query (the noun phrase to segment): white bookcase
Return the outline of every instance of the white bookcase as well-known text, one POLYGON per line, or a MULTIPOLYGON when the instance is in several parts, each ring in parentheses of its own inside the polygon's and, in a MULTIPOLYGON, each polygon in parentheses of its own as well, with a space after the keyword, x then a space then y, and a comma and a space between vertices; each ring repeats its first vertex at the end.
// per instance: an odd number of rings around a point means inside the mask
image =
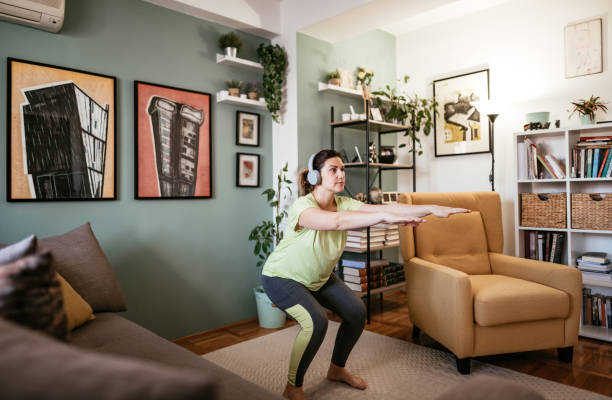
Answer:
MULTIPOLYGON (((578 140, 582 136, 597 136, 612 135, 612 123, 566 129, 552 129, 518 132, 514 134, 513 150, 515 163, 514 174, 514 180, 516 184, 515 199, 515 250, 516 256, 525 257, 524 237, 525 231, 550 231, 565 232, 566 240, 563 263, 570 266, 575 267, 577 258, 584 252, 594 251, 605 252, 612 255, 612 230, 595 230, 571 229, 571 193, 612 193, 612 178, 571 178, 571 160, 572 150, 578 140), (567 220, 565 229, 529 227, 521 227, 521 220, 520 197, 521 193, 566 193, 567 220), (538 153, 552 154, 564 164, 567 177, 562 179, 519 179, 518 146, 527 137, 538 145, 538 153)), ((581 325, 580 336, 598 339, 612 342, 612 328, 604 328, 597 326, 581 325)), ((612 283, 592 281, 583 281, 583 286, 590 288, 593 294, 600 293, 608 296, 612 295, 612 283)))

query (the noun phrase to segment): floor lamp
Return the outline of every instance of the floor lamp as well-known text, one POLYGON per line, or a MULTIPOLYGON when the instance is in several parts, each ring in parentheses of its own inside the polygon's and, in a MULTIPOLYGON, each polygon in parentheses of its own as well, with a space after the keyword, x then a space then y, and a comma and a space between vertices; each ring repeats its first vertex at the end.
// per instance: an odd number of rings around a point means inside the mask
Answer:
POLYGON ((489 121, 489 136, 491 151, 491 171, 489 176, 489 180, 491 184, 491 190, 494 191, 494 165, 495 161, 494 152, 494 125, 495 121, 499 114, 487 114, 489 121))

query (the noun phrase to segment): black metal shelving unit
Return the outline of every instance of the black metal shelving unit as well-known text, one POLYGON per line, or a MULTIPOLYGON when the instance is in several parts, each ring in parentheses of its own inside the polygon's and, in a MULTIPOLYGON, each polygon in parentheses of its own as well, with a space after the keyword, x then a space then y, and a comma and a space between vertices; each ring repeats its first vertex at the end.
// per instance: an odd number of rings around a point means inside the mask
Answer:
MULTIPOLYGON (((354 120, 338 122, 334 122, 334 106, 331 107, 331 120, 330 124, 331 142, 331 148, 335 150, 335 130, 339 128, 343 128, 360 131, 365 133, 365 145, 366 153, 365 162, 353 163, 346 163, 344 168, 365 168, 365 191, 368 203, 372 203, 370 193, 370 189, 375 179, 378 178, 378 187, 382 188, 382 171, 389 170, 412 170, 413 186, 413 192, 416 191, 416 152, 412 151, 412 165, 387 164, 379 163, 370 163, 368 153, 370 133, 374 132, 378 133, 377 138, 377 148, 380 152, 381 144, 381 136, 384 134, 393 134, 401 132, 406 132, 411 127, 384 122, 377 121, 370 119, 370 105, 366 101, 366 119, 354 120), (370 179, 370 169, 373 168, 377 171, 372 181, 370 179)), ((367 323, 370 324, 370 312, 371 298, 372 294, 379 294, 382 306, 382 297, 384 292, 398 288, 406 283, 398 283, 387 287, 372 290, 368 284, 366 296, 367 312, 367 323)), ((372 250, 370 244, 370 229, 368 226, 367 231, 367 243, 366 250, 362 252, 366 254, 366 275, 369 281, 371 254, 374 251, 380 251, 381 258, 383 249, 399 247, 394 246, 379 248, 372 250)), ((413 134, 412 141, 412 148, 415 149, 415 137, 413 134)))

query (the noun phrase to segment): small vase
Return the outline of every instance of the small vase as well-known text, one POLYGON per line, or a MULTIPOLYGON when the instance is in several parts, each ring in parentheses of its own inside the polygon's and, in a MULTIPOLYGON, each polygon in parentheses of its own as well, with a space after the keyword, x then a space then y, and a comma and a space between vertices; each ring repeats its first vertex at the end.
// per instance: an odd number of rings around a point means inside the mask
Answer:
POLYGON ((590 115, 588 114, 582 114, 584 115, 580 115, 580 121, 582 126, 589 125, 591 125, 595 123, 594 119, 591 119, 590 115))
POLYGON ((237 48, 233 47, 226 47, 224 48, 225 54, 226 56, 231 57, 237 57, 237 48))
POLYGON ((338 78, 332 78, 334 79, 329 79, 328 83, 331 85, 340 86, 340 79, 338 78))
POLYGON ((247 94, 249 99, 254 100, 258 100, 258 93, 256 92, 248 92, 248 94, 247 94))
POLYGON ((230 96, 239 97, 240 95, 239 90, 241 89, 237 88, 229 88, 228 91, 230 96))

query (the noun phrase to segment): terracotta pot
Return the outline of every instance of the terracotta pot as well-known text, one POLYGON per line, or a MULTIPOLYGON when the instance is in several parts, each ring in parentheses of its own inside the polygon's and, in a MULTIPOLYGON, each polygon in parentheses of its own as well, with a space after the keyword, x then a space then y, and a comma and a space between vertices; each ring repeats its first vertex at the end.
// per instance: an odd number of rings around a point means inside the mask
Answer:
POLYGON ((333 78, 328 81, 329 84, 333 85, 340 86, 340 79, 338 78, 333 78))
POLYGON ((240 97, 239 88, 229 88, 228 91, 230 96, 239 97, 240 97))
POLYGON ((258 100, 259 97, 257 92, 248 92, 247 96, 248 96, 249 99, 254 100, 258 100))

